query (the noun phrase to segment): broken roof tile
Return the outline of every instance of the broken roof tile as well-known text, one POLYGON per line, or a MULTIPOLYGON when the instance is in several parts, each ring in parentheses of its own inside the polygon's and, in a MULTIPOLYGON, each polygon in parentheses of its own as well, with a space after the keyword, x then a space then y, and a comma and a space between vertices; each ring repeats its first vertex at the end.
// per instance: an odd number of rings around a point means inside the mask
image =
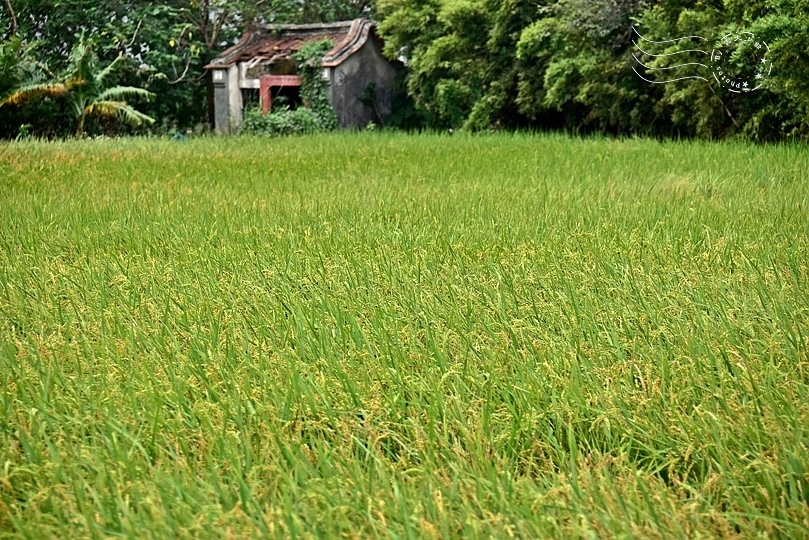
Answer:
POLYGON ((269 58, 268 64, 285 60, 308 43, 329 38, 335 45, 323 58, 323 65, 329 67, 338 65, 364 45, 368 38, 374 22, 364 19, 356 19, 351 21, 321 24, 287 25, 263 25, 254 27, 248 30, 235 45, 222 52, 207 65, 205 69, 227 68, 237 63, 249 61, 260 57, 269 58))

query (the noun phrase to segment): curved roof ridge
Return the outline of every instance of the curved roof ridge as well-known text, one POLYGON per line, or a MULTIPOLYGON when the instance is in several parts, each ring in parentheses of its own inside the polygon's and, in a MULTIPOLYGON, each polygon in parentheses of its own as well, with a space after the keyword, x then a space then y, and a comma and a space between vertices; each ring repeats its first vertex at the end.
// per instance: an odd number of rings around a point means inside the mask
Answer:
POLYGON ((363 46, 367 42, 370 32, 374 25, 373 21, 366 19, 356 19, 351 22, 351 27, 346 37, 324 56, 321 64, 325 67, 333 67, 338 65, 363 46))
POLYGON ((307 30, 319 30, 342 29, 351 26, 358 18, 354 20, 340 21, 328 23, 287 24, 264 24, 254 25, 252 29, 256 29, 272 31, 284 31, 307 30))

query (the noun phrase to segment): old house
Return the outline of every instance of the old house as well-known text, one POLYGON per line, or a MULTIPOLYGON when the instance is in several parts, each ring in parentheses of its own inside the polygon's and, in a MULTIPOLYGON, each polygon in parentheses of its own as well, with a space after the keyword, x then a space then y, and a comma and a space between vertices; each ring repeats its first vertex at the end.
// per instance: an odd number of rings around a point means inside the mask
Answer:
POLYGON ((398 70, 398 65, 387 60, 381 55, 381 43, 374 31, 374 22, 363 19, 323 24, 257 26, 247 31, 236 44, 219 55, 206 66, 212 83, 211 112, 214 129, 218 133, 232 133, 241 124, 244 107, 252 104, 260 106, 266 111, 280 102, 293 108, 300 103, 300 78, 292 55, 309 42, 328 39, 335 45, 322 59, 323 76, 328 82, 329 97, 341 127, 363 127, 390 114, 393 97, 392 85, 398 70), (376 98, 369 103, 368 95, 372 95, 376 98))

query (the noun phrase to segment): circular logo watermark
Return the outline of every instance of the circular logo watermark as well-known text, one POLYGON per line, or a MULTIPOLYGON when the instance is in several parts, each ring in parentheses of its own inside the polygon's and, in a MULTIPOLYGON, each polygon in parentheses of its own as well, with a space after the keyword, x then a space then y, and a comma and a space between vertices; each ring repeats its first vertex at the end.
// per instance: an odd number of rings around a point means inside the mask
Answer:
POLYGON ((753 91, 759 89, 770 74, 772 69, 772 61, 766 56, 769 52, 769 47, 767 43, 756 38, 755 34, 748 32, 728 34, 719 40, 719 46, 711 51, 710 60, 714 79, 723 88, 736 93, 753 91), (732 60, 731 47, 735 48, 738 52, 736 58, 732 60))
POLYGON ((761 88, 772 70, 772 63, 768 56, 770 49, 768 44, 750 32, 740 32, 728 34, 719 39, 715 47, 711 49, 707 38, 695 35, 659 41, 645 38, 633 26, 632 30, 639 40, 632 39, 637 51, 631 54, 637 65, 632 67, 633 71, 647 83, 662 84, 691 79, 697 79, 712 83, 711 79, 715 80, 719 87, 735 93, 750 92, 761 88), (677 43, 687 41, 683 44, 677 43))

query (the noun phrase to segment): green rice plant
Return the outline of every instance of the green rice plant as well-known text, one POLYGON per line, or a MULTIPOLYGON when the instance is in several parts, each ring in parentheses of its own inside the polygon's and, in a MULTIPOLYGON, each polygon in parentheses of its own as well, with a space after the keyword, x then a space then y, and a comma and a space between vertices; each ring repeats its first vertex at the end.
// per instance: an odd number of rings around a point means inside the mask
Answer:
POLYGON ((272 140, 256 137, 190 139, 184 143, 151 139, 11 143, 0 148, 0 538, 196 537, 577 538, 804 538, 809 536, 809 362, 809 188, 809 152, 803 146, 571 138, 559 135, 412 135, 378 132, 323 134, 272 140))

